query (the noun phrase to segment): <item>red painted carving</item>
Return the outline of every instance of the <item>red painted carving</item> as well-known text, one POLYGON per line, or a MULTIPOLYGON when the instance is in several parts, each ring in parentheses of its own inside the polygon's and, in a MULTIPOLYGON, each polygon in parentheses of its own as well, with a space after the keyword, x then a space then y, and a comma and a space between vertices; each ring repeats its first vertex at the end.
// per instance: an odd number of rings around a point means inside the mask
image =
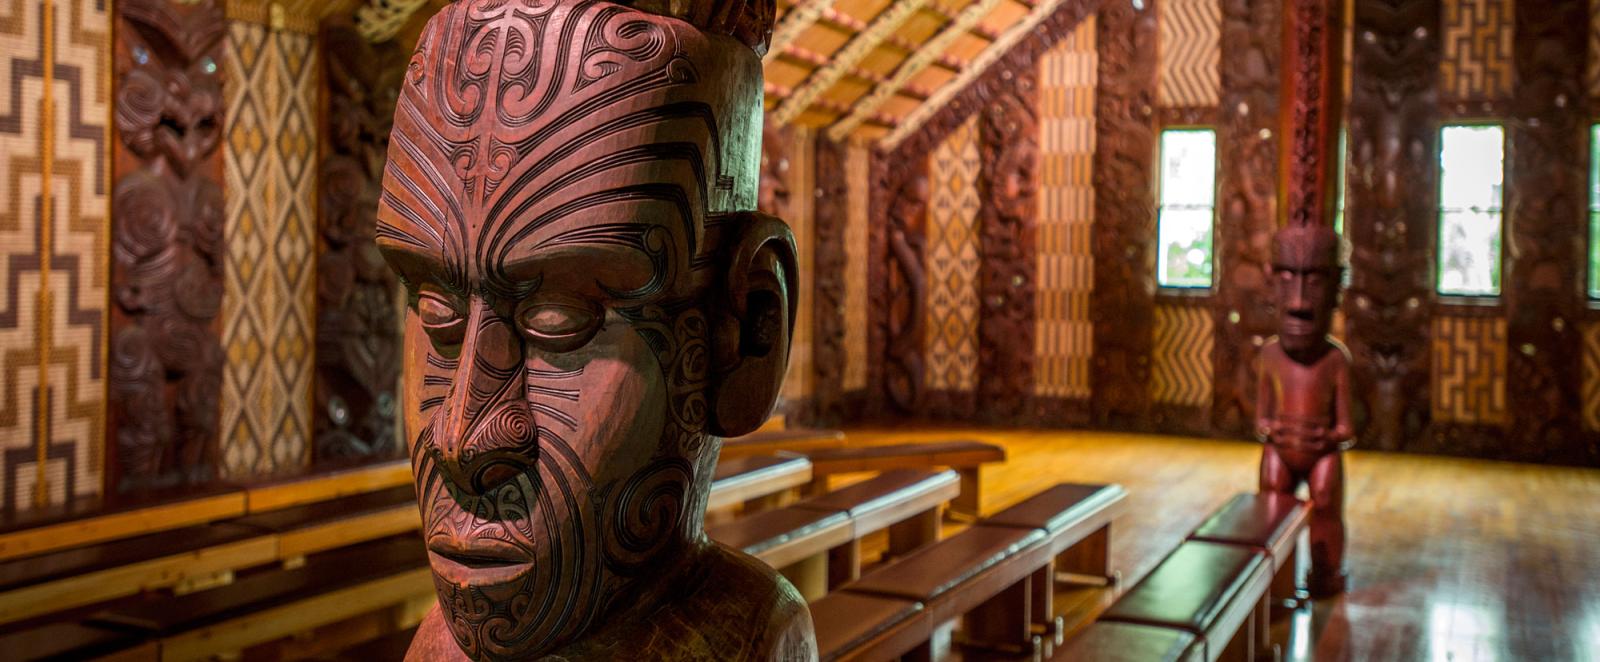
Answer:
POLYGON ((1332 225, 1336 201, 1335 170, 1339 162, 1337 151, 1343 88, 1343 3, 1326 0, 1298 0, 1291 3, 1283 35, 1283 93, 1286 97, 1280 134, 1284 136, 1285 164, 1281 172, 1287 197, 1283 209, 1287 225, 1332 225))
POLYGON ((1099 63, 1096 103, 1097 148, 1094 156, 1095 220, 1092 236, 1095 287, 1090 302, 1094 331, 1093 410, 1097 423, 1113 427, 1136 427, 1146 419, 1149 408, 1150 356, 1153 344, 1155 276, 1155 173, 1156 137, 1154 110, 1157 78, 1156 47, 1157 38, 1156 3, 1146 2, 1137 10, 1133 3, 1113 2, 1101 9, 1096 27, 1099 63))
POLYGON ((183 4, 152 0, 125 0, 117 4, 115 124, 119 140, 115 160, 116 186, 113 194, 112 307, 109 390, 113 461, 108 464, 111 489, 124 492, 210 480, 217 462, 219 407, 224 357, 219 338, 224 264, 221 140, 223 103, 219 45, 226 31, 222 9, 212 0, 183 4))
POLYGON ((813 245, 812 280, 813 305, 812 361, 815 380, 812 412, 817 423, 837 426, 843 415, 843 376, 845 364, 845 273, 846 269, 845 236, 848 218, 847 145, 818 139, 815 152, 816 190, 812 234, 813 245))
MULTIPOLYGON (((796 305, 795 243, 784 222, 756 212, 761 82, 759 50, 642 10, 602 2, 461 0, 432 19, 408 68, 396 114, 378 221, 378 246, 409 292, 401 400, 439 605, 422 623, 408 659, 702 659, 708 650, 734 659, 815 658, 809 613, 795 589, 764 564, 704 538, 704 511, 721 437, 748 433, 764 422, 781 390, 796 305)), ((740 9, 696 4, 686 10, 693 17, 740 9)))
POLYGON ((1270 242, 1276 226, 1279 63, 1282 2, 1275 0, 1223 0, 1222 11, 1220 122, 1218 126, 1219 166, 1219 274, 1215 296, 1217 338, 1213 426, 1229 434, 1248 434, 1255 416, 1255 384, 1258 347, 1277 330, 1270 292, 1271 259, 1270 242))
POLYGON ((1314 598, 1342 593, 1345 587, 1343 502, 1344 480, 1342 452, 1353 435, 1350 413, 1350 358, 1344 347, 1328 337, 1337 303, 1341 278, 1339 237, 1327 226, 1293 226, 1278 233, 1274 240, 1273 273, 1275 298, 1279 311, 1279 336, 1262 349, 1258 399, 1257 434, 1264 443, 1260 472, 1260 490, 1294 495, 1301 483, 1309 483, 1312 512, 1310 530, 1312 565, 1307 584, 1314 598))
POLYGON ((1037 165, 1038 159, 1037 68, 1031 67, 1008 77, 1012 85, 991 99, 980 117, 981 173, 979 184, 981 203, 979 291, 981 299, 979 326, 979 416, 999 422, 1017 422, 1031 410, 1036 310, 1036 229, 1038 204, 1037 165))
POLYGON ((350 26, 329 24, 321 35, 328 90, 319 191, 319 255, 317 273, 317 376, 314 392, 314 456, 318 461, 394 457, 403 453, 393 425, 399 405, 395 388, 400 376, 401 295, 398 281, 384 263, 375 243, 376 215, 396 100, 409 58, 396 44, 371 45, 350 26))
POLYGON ((1346 236, 1351 245, 1352 280, 1343 306, 1348 318, 1347 338, 1354 358, 1353 390, 1358 396, 1356 423, 1364 446, 1398 450, 1423 434, 1429 419, 1428 340, 1432 293, 1431 277, 1437 189, 1437 91, 1440 5, 1438 0, 1356 0, 1354 17, 1353 82, 1349 107, 1349 159, 1346 195, 1346 236))

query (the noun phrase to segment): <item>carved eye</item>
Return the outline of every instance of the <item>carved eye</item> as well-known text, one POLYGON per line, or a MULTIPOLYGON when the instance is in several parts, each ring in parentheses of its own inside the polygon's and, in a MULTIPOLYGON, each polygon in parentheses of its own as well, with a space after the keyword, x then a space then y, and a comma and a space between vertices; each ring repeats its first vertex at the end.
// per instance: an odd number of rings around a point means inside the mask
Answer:
POLYGON ((597 308, 574 302, 540 302, 527 304, 518 312, 517 319, 522 329, 540 348, 555 352, 568 352, 581 348, 591 340, 602 326, 603 312, 597 308))
POLYGON ((450 300, 439 294, 425 291, 418 294, 417 312, 425 330, 436 346, 445 347, 458 345, 463 341, 466 324, 466 316, 457 310, 450 300))

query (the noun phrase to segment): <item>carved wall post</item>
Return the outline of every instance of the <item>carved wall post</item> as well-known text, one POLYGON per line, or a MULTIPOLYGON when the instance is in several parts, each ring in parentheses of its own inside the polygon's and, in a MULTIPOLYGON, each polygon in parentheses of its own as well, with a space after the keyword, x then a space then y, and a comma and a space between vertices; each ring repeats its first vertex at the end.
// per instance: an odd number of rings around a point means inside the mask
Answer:
POLYGON ((1437 94, 1440 0, 1355 0, 1352 91, 1349 106, 1349 157, 1346 196, 1346 236, 1352 247, 1350 262, 1352 280, 1343 303, 1348 322, 1347 342, 1353 355, 1358 438, 1365 448, 1398 449, 1424 432, 1430 415, 1428 331, 1433 290, 1430 280, 1437 207, 1437 94))
POLYGON ((982 168, 979 181, 981 209, 979 293, 981 299, 979 325, 979 416, 985 420, 1016 423, 1032 409, 1037 273, 1036 254, 1038 129, 1037 67, 1026 67, 1016 71, 1007 68, 1001 75, 1011 85, 997 89, 980 117, 982 168))
POLYGON ((1256 361, 1259 345, 1277 331, 1272 303, 1270 238, 1276 228, 1278 151, 1279 65, 1283 5, 1277 0, 1223 0, 1222 11, 1220 124, 1218 128, 1219 166, 1219 277, 1217 281, 1215 323, 1218 333, 1213 424, 1220 432, 1237 435, 1251 434, 1255 412, 1256 361))
POLYGON ((1151 405, 1148 387, 1154 323, 1156 206, 1154 192, 1156 148, 1155 107, 1157 61, 1150 55, 1156 52, 1158 3, 1147 1, 1140 10, 1127 2, 1112 2, 1103 7, 1098 18, 1099 79, 1096 93, 1095 220, 1093 234, 1095 288, 1090 302, 1094 327, 1093 413, 1097 423, 1114 427, 1134 427, 1146 420, 1151 405))
POLYGON ((220 44, 226 30, 223 10, 212 0, 184 4, 157 0, 124 0, 117 4, 115 189, 113 194, 112 297, 109 391, 113 458, 107 475, 113 490, 124 492, 211 479, 217 459, 223 360, 219 316, 223 294, 224 212, 220 146, 223 108, 220 44))
POLYGON ((1300 226, 1319 225, 1332 226, 1335 215, 1339 156, 1337 152, 1343 105, 1343 48, 1344 42, 1343 3, 1332 0, 1295 0, 1286 15, 1282 37, 1282 102, 1280 106, 1281 189, 1283 193, 1282 225, 1300 226))
POLYGON ((812 274, 801 274, 813 282, 813 356, 814 387, 812 413, 819 424, 838 425, 843 413, 845 350, 846 227, 848 219, 847 145, 818 137, 815 148, 816 190, 812 237, 814 254, 812 274))
POLYGON ((1570 356, 1582 343, 1576 321, 1583 311, 1584 248, 1586 191, 1587 135, 1583 53, 1588 49, 1589 3, 1554 0, 1525 0, 1516 4, 1514 49, 1515 87, 1507 157, 1509 203, 1505 289, 1508 353, 1508 410, 1512 415, 1508 454, 1518 459, 1594 463, 1597 459, 1595 448, 1586 448, 1580 437, 1581 365, 1570 356))
POLYGON ((314 390, 314 460, 320 461, 394 457, 402 453, 394 424, 398 406, 396 391, 400 374, 401 350, 400 324, 403 302, 398 281, 382 260, 375 243, 376 219, 395 103, 409 58, 392 42, 373 46, 349 25, 329 24, 321 32, 328 94, 324 114, 318 229, 316 352, 317 375, 314 390))
POLYGON ((926 286, 923 245, 930 189, 927 157, 907 159, 903 149, 898 156, 879 156, 874 159, 874 198, 887 221, 873 226, 874 254, 883 257, 874 261, 870 297, 876 314, 871 343, 875 356, 883 356, 880 369, 886 404, 902 415, 915 413, 921 400, 923 377, 923 358, 921 354, 926 286))

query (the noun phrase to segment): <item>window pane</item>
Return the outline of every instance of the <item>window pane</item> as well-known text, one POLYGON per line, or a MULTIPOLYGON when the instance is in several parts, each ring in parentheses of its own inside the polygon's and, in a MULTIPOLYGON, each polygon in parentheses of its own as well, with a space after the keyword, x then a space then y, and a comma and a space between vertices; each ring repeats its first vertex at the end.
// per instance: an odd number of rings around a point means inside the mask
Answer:
POLYGON ((1504 174, 1503 167, 1504 141, 1501 126, 1446 126, 1441 133, 1440 215, 1437 289, 1441 294, 1497 296, 1500 292, 1502 202, 1504 174))
POLYGON ((1213 283, 1212 270, 1216 164, 1215 132, 1208 130, 1169 130, 1162 133, 1161 154, 1160 208, 1158 219, 1158 283, 1165 287, 1210 287, 1213 283))
POLYGON ((1595 124, 1591 130, 1590 197, 1591 224, 1589 239, 1589 297, 1600 298, 1600 124, 1595 124))

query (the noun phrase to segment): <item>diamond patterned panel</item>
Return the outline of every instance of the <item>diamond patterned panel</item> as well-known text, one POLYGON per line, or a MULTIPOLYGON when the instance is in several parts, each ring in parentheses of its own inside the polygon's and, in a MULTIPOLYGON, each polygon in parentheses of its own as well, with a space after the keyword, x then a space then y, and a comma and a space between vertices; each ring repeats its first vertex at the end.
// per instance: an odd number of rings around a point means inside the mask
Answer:
POLYGON ((979 306, 977 283, 979 263, 976 226, 980 207, 977 185, 980 163, 978 121, 975 115, 946 139, 931 155, 930 174, 934 188, 929 213, 926 247, 928 301, 925 310, 924 354, 926 361, 924 384, 928 389, 967 392, 975 390, 977 377, 977 337, 979 306))
POLYGON ((1041 145, 1039 179, 1037 322, 1035 376, 1035 393, 1040 396, 1085 399, 1090 396, 1089 366, 1092 355, 1093 329, 1089 314, 1089 298, 1093 288, 1093 257, 1090 245, 1094 199, 1092 176, 1095 139, 1095 92, 1097 60, 1094 17, 1086 18, 1069 36, 1039 59, 1041 145))

